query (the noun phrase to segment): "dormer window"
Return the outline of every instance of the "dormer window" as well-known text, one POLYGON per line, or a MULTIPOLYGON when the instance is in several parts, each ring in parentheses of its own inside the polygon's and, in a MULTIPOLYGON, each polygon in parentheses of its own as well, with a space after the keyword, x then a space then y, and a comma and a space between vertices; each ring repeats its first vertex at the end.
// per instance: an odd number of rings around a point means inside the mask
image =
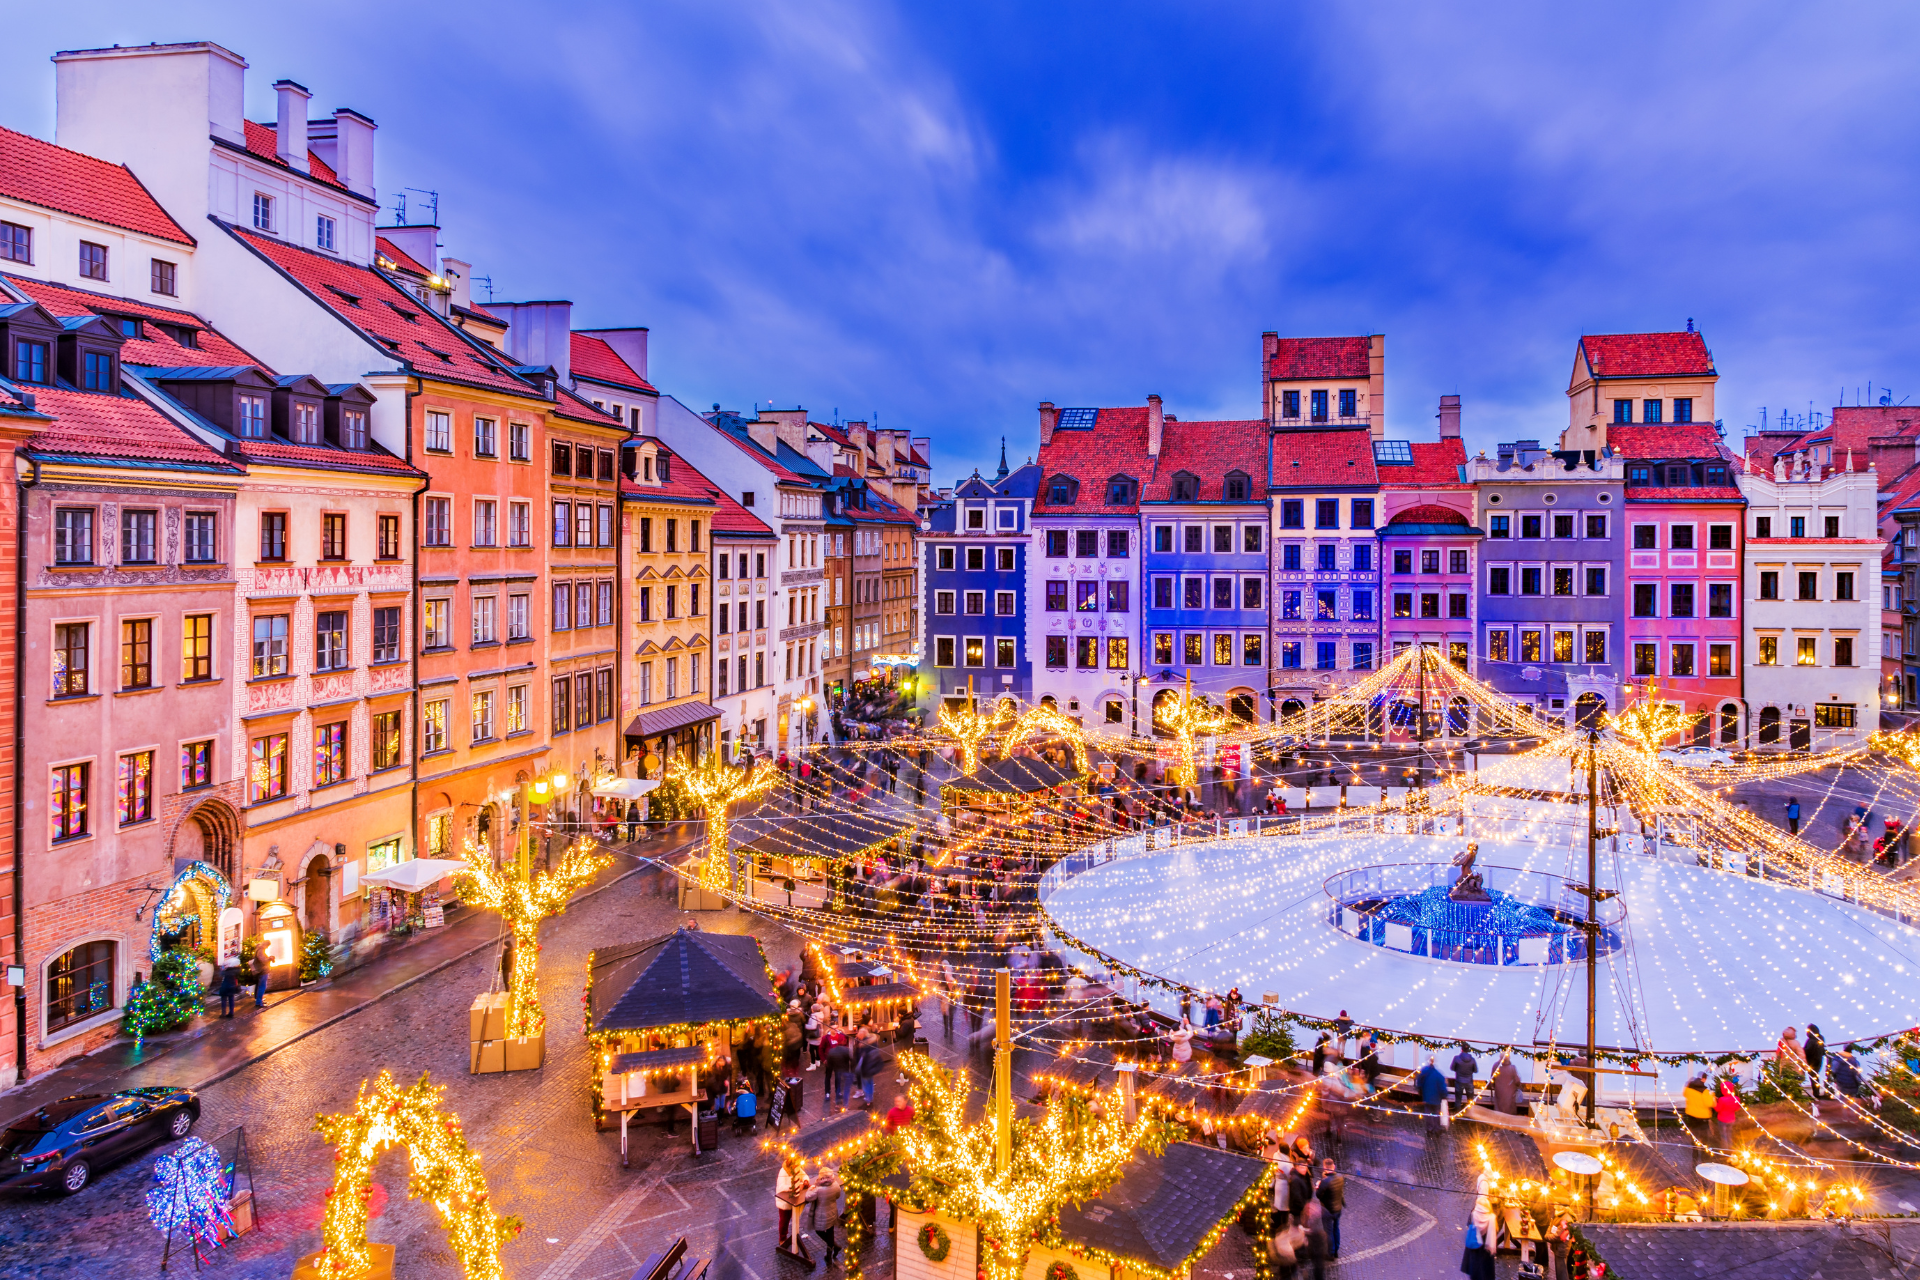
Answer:
POLYGON ((1234 471, 1226 476, 1223 489, 1224 500, 1231 502, 1243 502, 1247 500, 1250 491, 1249 478, 1244 472, 1234 471))
POLYGON ((79 243, 79 258, 78 269, 80 277, 101 281, 108 281, 108 250, 106 246, 84 241, 79 243))
POLYGON ((198 345, 197 330, 184 326, 160 323, 158 326, 176 343, 183 348, 192 349, 197 349, 198 345))
POLYGON ((661 483, 670 483, 670 455, 662 453, 657 457, 659 479, 661 483))
POLYGON ((141 337, 140 320, 132 317, 108 316, 104 318, 119 331, 122 337, 132 339, 137 339, 141 337))
POLYGON ((1190 502, 1198 499, 1198 477, 1189 472, 1181 471, 1174 476, 1172 484, 1172 500, 1190 502))
POLYGON ((1071 505, 1076 501, 1078 482, 1069 476, 1059 475, 1050 480, 1048 490, 1048 503, 1055 505, 1071 505))
POLYGON ((114 357, 110 352, 84 351, 83 355, 82 384, 86 390, 108 392, 116 389, 114 374, 114 357))
POLYGON ((271 233, 275 230, 274 211, 274 197, 256 192, 253 197, 252 212, 252 224, 255 229, 265 232, 271 233))
POLYGON ((343 409, 341 419, 342 444, 349 449, 364 450, 367 446, 367 415, 363 410, 343 409))
POLYGON ((302 444, 317 444, 321 442, 320 412, 318 405, 304 402, 295 402, 292 407, 291 426, 291 437, 294 442, 302 444))
POLYGON ((267 437, 267 400, 263 395, 241 394, 237 396, 236 431, 242 438, 263 439, 267 437))
POLYGON ((1643 465, 1635 465, 1628 468, 1628 485, 1650 485, 1650 467, 1643 465))
POLYGON ((48 381, 48 343, 16 338, 14 345, 13 376, 16 381, 45 385, 48 381))
POLYGON ((1132 477, 1117 476, 1109 479, 1106 502, 1109 506, 1131 505, 1135 500, 1136 487, 1132 477))

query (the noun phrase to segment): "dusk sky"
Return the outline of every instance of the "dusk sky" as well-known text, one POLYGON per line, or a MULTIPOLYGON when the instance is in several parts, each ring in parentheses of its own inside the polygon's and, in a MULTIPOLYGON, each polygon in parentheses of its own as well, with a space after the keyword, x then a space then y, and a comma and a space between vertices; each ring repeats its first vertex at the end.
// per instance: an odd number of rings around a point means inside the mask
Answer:
POLYGON ((1578 334, 1700 326, 1716 356, 1726 431, 1881 391, 1920 405, 1915 343, 1920 223, 1918 7, 1787 4, 1092 4, 528 4, 116 5, 13 5, 0 55, 0 124, 52 137, 54 49, 211 38, 248 58, 251 118, 273 119, 272 81, 289 76, 313 89, 315 115, 350 105, 379 121, 377 179, 384 205, 402 186, 438 190, 446 252, 472 261, 500 298, 572 298, 577 326, 650 325, 655 384, 696 408, 800 405, 932 436, 937 483, 993 466, 1002 433, 1016 465, 1037 447, 1036 404, 1133 405, 1157 391, 1181 418, 1257 416, 1259 334, 1386 333, 1389 434, 1430 439, 1437 396, 1461 393, 1468 447, 1559 433, 1578 334))

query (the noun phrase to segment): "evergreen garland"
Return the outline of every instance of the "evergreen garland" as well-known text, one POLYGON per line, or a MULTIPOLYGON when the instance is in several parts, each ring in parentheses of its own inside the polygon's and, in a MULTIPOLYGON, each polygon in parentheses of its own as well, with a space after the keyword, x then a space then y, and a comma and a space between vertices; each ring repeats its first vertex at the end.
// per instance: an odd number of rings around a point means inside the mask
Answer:
POLYGON ((941 1263, 948 1257, 951 1246, 950 1237, 937 1222, 930 1221, 923 1225, 918 1235, 919 1247, 928 1260, 935 1263, 941 1263))
POLYGON ((1079 1280, 1076 1270, 1069 1264, 1062 1260, 1055 1260, 1045 1271, 1045 1280, 1079 1280))

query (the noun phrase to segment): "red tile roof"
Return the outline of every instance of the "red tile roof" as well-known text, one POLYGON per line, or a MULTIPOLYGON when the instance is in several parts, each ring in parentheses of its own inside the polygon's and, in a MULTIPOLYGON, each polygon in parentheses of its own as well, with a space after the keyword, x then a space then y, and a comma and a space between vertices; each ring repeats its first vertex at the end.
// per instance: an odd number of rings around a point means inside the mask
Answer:
POLYGON ((626 424, 620 419, 595 406, 575 393, 563 387, 557 389, 554 412, 557 416, 578 421, 589 422, 599 426, 624 428, 626 424))
POLYGON ((471 313, 481 318, 498 323, 505 323, 500 321, 499 317, 480 304, 471 301, 464 306, 458 306, 454 309, 471 313))
POLYGON ((154 325, 142 325, 142 337, 123 342, 121 359, 130 364, 176 367, 249 365, 267 367, 193 313, 12 275, 4 277, 6 282, 57 316, 66 317, 91 313, 138 317, 193 330, 196 346, 186 348, 154 325))
POLYGON ((1276 352, 1267 362, 1267 378, 1282 380, 1327 378, 1367 378, 1369 374, 1370 338, 1358 337, 1279 338, 1276 352))
POLYGON ((1738 488, 1732 485, 1720 486, 1633 486, 1626 489, 1628 504, 1650 502, 1743 502, 1744 497, 1738 488))
POLYGON ((1584 335, 1578 340, 1591 371, 1599 378, 1636 378, 1669 376, 1710 375, 1716 372, 1709 352, 1700 333, 1693 331, 1678 332, 1594 335, 1584 335))
POLYGON ((29 449, 45 454, 67 454, 111 460, 184 464, 199 467, 216 467, 237 472, 241 470, 219 452, 199 441, 153 406, 137 398, 38 386, 34 392, 37 410, 55 418, 54 425, 30 438, 29 449))
POLYGON ((426 477, 427 473, 378 446, 363 450, 297 444, 275 439, 263 440, 248 439, 235 442, 245 461, 269 465, 312 466, 335 470, 382 473, 426 477))
MULTIPOLYGON (((1249 477, 1247 501, 1264 501, 1267 493, 1267 424, 1262 420, 1236 420, 1193 422, 1171 419, 1164 422, 1161 456, 1142 488, 1141 502, 1173 502, 1173 480, 1182 471, 1197 476, 1199 501, 1222 501, 1226 475, 1237 470, 1249 477)), ((1098 477, 1103 499, 1105 477, 1098 477)))
POLYGON ((1138 503, 1121 506, 1106 506, 1106 481, 1113 475, 1127 474, 1144 486, 1148 479, 1147 438, 1147 407, 1099 408, 1093 429, 1055 431, 1050 441, 1041 446, 1038 462, 1042 470, 1041 492, 1033 507, 1036 514, 1137 514, 1138 503), (1064 473, 1080 481, 1076 504, 1055 505, 1047 502, 1050 478, 1064 473))
POLYGON ((531 397, 537 394, 532 387, 485 354, 493 349, 479 346, 380 272, 231 226, 229 232, 268 260, 340 319, 410 365, 417 375, 531 397))
POLYGON ((1606 440, 1615 453, 1627 458, 1643 459, 1696 458, 1717 457, 1720 444, 1718 430, 1710 423, 1637 425, 1611 424, 1606 426, 1606 440))
POLYGON ((577 376, 651 391, 656 390, 602 339, 589 334, 571 333, 570 338, 570 355, 572 372, 577 376))
POLYGON ((376 250, 397 268, 425 278, 434 274, 412 257, 397 247, 386 237, 376 235, 376 250))
POLYGON ((672 497, 710 502, 713 509, 708 517, 710 533, 773 536, 773 530, 714 484, 680 455, 657 441, 659 454, 671 458, 670 481, 664 485, 644 486, 623 475, 620 486, 622 497, 641 497, 663 493, 672 497))
POLYGON ((1378 478, 1383 488, 1432 488, 1446 486, 1465 488, 1472 487, 1460 479, 1459 469, 1467 460, 1464 442, 1457 437, 1434 442, 1418 443, 1410 442, 1411 464, 1386 464, 1376 462, 1378 478))
MULTIPOLYGON (((244 128, 247 151, 258 158, 293 172, 290 165, 279 159, 277 152, 278 142, 276 126, 247 121, 244 128)), ((318 181, 344 191, 348 189, 340 181, 335 171, 315 153, 309 150, 308 157, 311 176, 318 181)))
POLYGON ((0 194, 26 203, 189 246, 196 241, 170 217, 130 170, 5 128, 0 128, 0 194))
POLYGON ((1436 504, 1420 504, 1399 512, 1389 521, 1389 526, 1401 524, 1436 524, 1469 527, 1470 522, 1464 514, 1451 508, 1436 504))
POLYGON ((1363 426, 1356 429, 1278 432, 1273 437, 1272 490, 1377 484, 1379 473, 1374 462, 1370 431, 1363 426))

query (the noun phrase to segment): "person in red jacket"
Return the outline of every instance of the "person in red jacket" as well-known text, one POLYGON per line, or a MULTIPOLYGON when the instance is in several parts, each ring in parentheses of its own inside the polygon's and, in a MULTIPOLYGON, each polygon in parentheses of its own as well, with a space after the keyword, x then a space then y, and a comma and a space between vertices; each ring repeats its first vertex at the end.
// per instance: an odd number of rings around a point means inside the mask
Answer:
POLYGON ((1722 1081, 1719 1096, 1715 1099, 1715 1116, 1714 1137, 1716 1146, 1724 1150, 1731 1150, 1733 1146, 1733 1127, 1739 1113, 1739 1103, 1730 1082, 1722 1081))

